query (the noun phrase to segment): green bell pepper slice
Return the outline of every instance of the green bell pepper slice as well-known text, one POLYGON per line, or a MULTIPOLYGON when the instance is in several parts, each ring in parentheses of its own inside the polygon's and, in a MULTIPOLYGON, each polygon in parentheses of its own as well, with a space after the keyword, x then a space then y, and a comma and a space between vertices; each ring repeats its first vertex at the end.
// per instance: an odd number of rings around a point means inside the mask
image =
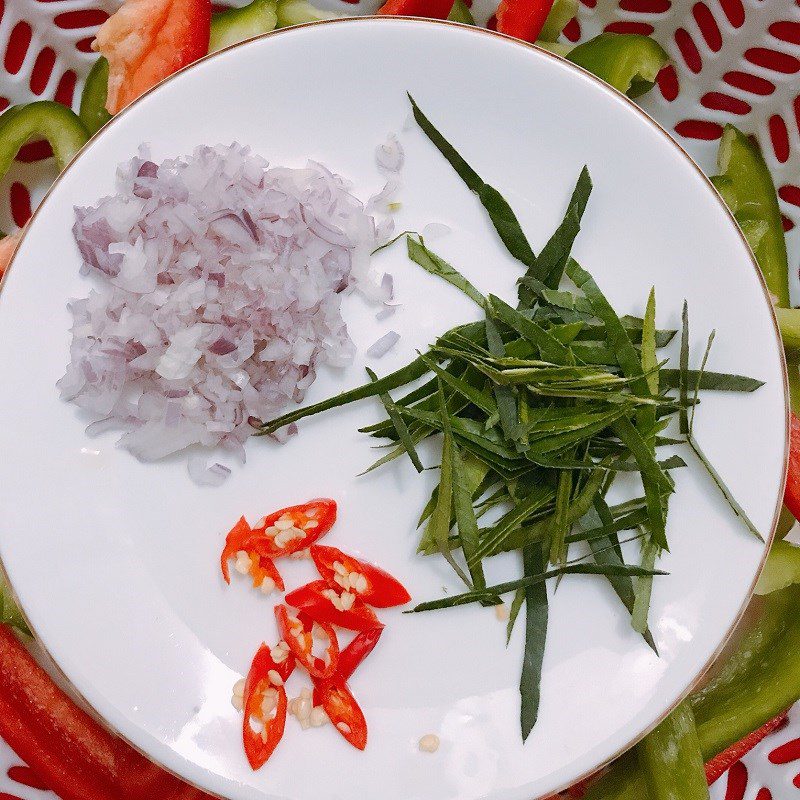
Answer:
POLYGON ((113 117, 106 109, 109 69, 108 61, 102 55, 94 64, 88 75, 81 95, 79 117, 90 136, 95 134, 99 130, 113 117))
POLYGON ((694 715, 688 700, 684 702, 664 720, 653 732, 644 739, 635 750, 652 800, 703 800, 709 797, 704 761, 701 752, 694 715))
POLYGON ((719 147, 718 164, 720 174, 712 179, 743 231, 756 257, 768 287, 778 306, 789 307, 788 268, 788 258, 781 216, 776 191, 771 174, 759 149, 745 134, 731 124, 725 128, 719 147))
POLYGON ((278 23, 277 4, 276 0, 255 0, 242 8, 234 8, 212 15, 209 54, 228 46, 271 31, 275 29, 278 23))
MULTIPOLYGON (((800 696, 800 617, 800 585, 795 584, 753 601, 750 614, 755 617, 731 646, 717 674, 700 690, 690 698, 702 760, 708 761, 790 707, 800 696)), ((644 741, 638 748, 615 763, 604 777, 589 788, 584 800, 657 800, 658 795, 652 795, 642 766, 636 755, 644 745, 644 741)))
POLYGON ((306 23, 338 18, 336 14, 318 9, 306 0, 282 0, 277 7, 277 27, 280 28, 306 23))
POLYGON ((652 88, 660 71, 669 62, 669 57, 665 50, 654 40, 649 37, 636 34, 625 34, 603 33, 571 50, 566 57, 570 61, 592 73, 606 82, 614 88, 632 98, 640 96, 652 88))
POLYGON ((771 548, 767 562, 755 588, 755 595, 766 595, 785 588, 793 584, 800 583, 800 547, 784 541, 779 540, 774 542, 771 548))
POLYGON ((556 42, 567 24, 576 15, 578 8, 578 0, 555 0, 537 40, 537 42, 556 42))
POLYGON ((0 116, 0 177, 6 174, 20 148, 28 141, 34 138, 46 139, 52 147, 59 170, 63 169, 88 140, 89 136, 79 117, 71 110, 59 103, 48 101, 37 101, 33 103, 11 107, 0 116))
POLYGON ((720 144, 718 158, 719 174, 711 179, 732 212, 755 256, 775 304, 779 325, 789 360, 788 378, 793 410, 800 414, 800 374, 797 363, 800 358, 800 312, 789 309, 788 258, 777 193, 768 167, 758 147, 743 133, 731 124, 725 128, 720 144))
POLYGON ((27 636, 31 636, 31 633, 23 616, 16 603, 8 586, 0 574, 0 623, 9 625, 27 636))
POLYGON ((463 0, 455 0, 454 4, 448 17, 448 20, 464 24, 473 25, 477 24, 469 8, 463 0))

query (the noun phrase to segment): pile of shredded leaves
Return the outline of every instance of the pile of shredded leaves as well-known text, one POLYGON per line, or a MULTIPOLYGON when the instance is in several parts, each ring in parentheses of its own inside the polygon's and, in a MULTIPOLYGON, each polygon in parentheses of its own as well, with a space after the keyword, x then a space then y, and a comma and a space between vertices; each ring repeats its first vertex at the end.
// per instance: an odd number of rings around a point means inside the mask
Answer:
POLYGON ((497 190, 484 182, 411 100, 420 127, 482 203, 506 248, 526 268, 519 280, 516 308, 494 295, 484 296, 460 272, 429 249, 421 236, 406 236, 409 258, 462 291, 483 310, 484 319, 449 330, 409 365, 380 379, 372 373, 368 384, 263 424, 262 433, 271 433, 303 417, 372 396, 379 397, 387 412, 386 420, 361 430, 394 445, 372 468, 406 455, 420 472, 424 469, 416 448, 424 438, 441 435, 440 480, 420 518, 422 554, 442 553, 465 584, 467 591, 416 605, 415 613, 471 603, 498 605, 503 595, 513 594, 508 630, 509 638, 524 604, 526 611, 524 659, 520 684, 522 737, 526 738, 537 720, 548 617, 547 579, 572 574, 604 575, 638 632, 653 650, 657 649, 648 627, 651 588, 659 554, 668 549, 666 527, 670 498, 676 488, 671 471, 686 464, 674 448, 685 444, 708 471, 733 510, 754 536, 760 536, 701 450, 692 432, 699 390, 753 392, 762 383, 743 376, 710 372, 705 369, 713 334, 698 369, 689 369, 688 314, 684 303, 679 367, 669 369, 657 354, 678 332, 657 329, 655 291, 650 293, 644 318, 618 315, 590 274, 569 255, 593 186, 586 168, 581 172, 563 220, 539 254, 535 255, 511 207, 497 190), (483 560, 506 551, 520 551, 524 568, 521 578, 487 586, 483 560), (638 474, 642 495, 613 506, 607 500, 608 492, 619 472, 638 474), (634 540, 640 544, 639 564, 626 564, 622 546, 634 540), (411 384, 415 387, 396 400, 388 393, 411 384), (583 555, 570 560, 570 546, 579 542, 583 555), (677 419, 677 430, 672 437, 666 429, 677 419))

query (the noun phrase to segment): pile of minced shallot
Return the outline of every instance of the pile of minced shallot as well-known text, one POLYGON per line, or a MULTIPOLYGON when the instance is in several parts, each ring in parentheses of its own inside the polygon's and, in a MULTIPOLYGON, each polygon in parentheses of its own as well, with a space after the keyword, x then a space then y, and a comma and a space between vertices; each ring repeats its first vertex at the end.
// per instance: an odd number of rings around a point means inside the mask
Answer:
MULTIPOLYGON (((376 280, 369 272, 369 253, 391 234, 387 223, 378 226, 344 180, 313 161, 304 169, 273 167, 245 147, 235 145, 197 148, 191 156, 154 163, 145 151, 117 171, 118 192, 88 208, 76 208, 74 235, 83 260, 82 272, 97 278, 88 297, 69 303, 73 319, 70 363, 58 384, 62 397, 87 410, 95 419, 89 433, 116 427, 124 431, 119 444, 143 460, 156 460, 194 444, 224 447, 243 458, 243 442, 254 431, 250 422, 272 418, 289 402, 301 402, 320 364, 346 365, 355 351, 340 312, 341 293, 352 285, 377 302, 391 299, 391 279, 376 280)), ((201 482, 222 481, 228 470, 218 464, 207 470, 190 465, 190 472, 201 482)))

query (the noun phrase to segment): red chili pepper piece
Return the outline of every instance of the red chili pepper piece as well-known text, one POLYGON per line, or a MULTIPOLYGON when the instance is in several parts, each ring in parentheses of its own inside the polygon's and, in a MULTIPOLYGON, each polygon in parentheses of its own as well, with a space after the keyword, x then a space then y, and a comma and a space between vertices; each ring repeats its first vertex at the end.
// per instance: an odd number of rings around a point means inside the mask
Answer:
POLYGON ((345 593, 348 597, 343 600, 343 596, 331 589, 325 581, 318 580, 301 587, 286 595, 285 600, 287 604, 302 610, 314 621, 327 623, 355 631, 365 631, 383 627, 371 608, 351 594, 345 593), (343 603, 350 604, 348 608, 343 607, 343 603))
POLYGON ((252 530, 252 537, 260 542, 260 552, 271 557, 287 555, 304 550, 328 532, 336 521, 337 513, 337 504, 333 499, 319 498, 304 504, 281 509, 262 519, 252 530))
POLYGON ((301 613, 296 617, 291 617, 285 605, 279 605, 274 608, 281 638, 285 641, 296 660, 306 669, 312 678, 326 679, 334 675, 338 667, 339 657, 339 646, 336 634, 330 624, 315 622, 306 615, 301 613), (325 658, 319 658, 313 653, 315 626, 319 627, 329 642, 325 652, 325 658))
POLYGON ((800 519, 800 419, 792 412, 790 426, 790 446, 787 481, 785 486, 784 503, 795 518, 800 519))
POLYGON ((528 42, 535 42, 540 34, 553 4, 553 0, 502 0, 496 11, 497 31, 528 42))
POLYGON ((230 578, 228 561, 236 555, 236 553, 243 549, 244 544, 251 533, 251 529, 243 515, 227 535, 226 542, 221 555, 221 568, 224 579, 226 583, 230 584, 230 578))
POLYGON ((763 726, 749 735, 739 742, 733 745, 706 763, 706 776, 708 784, 712 784, 765 738, 783 725, 789 712, 784 712, 768 722, 763 726))
POLYGON ((290 653, 279 663, 272 658, 270 647, 263 643, 254 658, 246 680, 244 695, 243 743, 248 762, 253 770, 259 770, 273 753, 284 733, 287 709, 287 696, 283 684, 294 669, 294 658, 290 653), (263 727, 258 732, 253 728, 253 719, 263 727), (276 672, 279 677, 279 681, 274 680, 276 672))
MULTIPOLYGON (((331 681, 346 683, 360 665, 376 646, 383 632, 383 628, 376 628, 358 633, 339 655, 337 672, 332 676, 331 681)), ((322 694, 321 689, 323 685, 322 681, 316 680, 314 688, 313 702, 315 706, 322 705, 322 694)))
POLYGON ((325 683, 319 687, 321 704, 333 725, 342 736, 351 744, 359 750, 364 750, 367 742, 367 725, 362 710, 344 682, 337 681, 325 683))
POLYGON ((310 548, 312 558, 321 576, 332 589, 354 593, 357 597, 369 605, 379 608, 386 608, 405 604, 412 598, 400 582, 383 569, 344 553, 336 548, 322 545, 315 545, 310 548))
POLYGON ((230 577, 228 561, 232 558, 238 558, 239 552, 244 552, 248 557, 247 572, 252 578, 254 588, 262 588, 267 594, 276 588, 283 592, 285 588, 283 580, 271 557, 263 552, 267 548, 261 540, 252 536, 252 531, 243 516, 228 535, 221 559, 221 565, 224 579, 230 584, 230 577))
POLYGON ((378 14, 385 15, 412 16, 439 19, 446 19, 450 13, 454 4, 454 0, 389 0, 378 10, 378 14))
POLYGON ((213 800, 209 795, 191 787, 148 761, 125 742, 109 733, 69 699, 36 662, 7 626, 0 625, 0 735, 33 770, 62 800, 151 800, 155 798, 174 800, 213 800))

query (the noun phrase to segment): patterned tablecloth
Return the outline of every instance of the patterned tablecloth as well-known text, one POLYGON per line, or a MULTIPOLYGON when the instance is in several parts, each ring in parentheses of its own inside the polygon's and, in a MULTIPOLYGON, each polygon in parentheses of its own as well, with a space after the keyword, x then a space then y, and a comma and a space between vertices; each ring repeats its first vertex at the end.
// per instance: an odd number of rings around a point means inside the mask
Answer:
MULTIPOLYGON (((662 71, 656 89, 641 100, 643 108, 656 118, 709 173, 714 171, 717 144, 724 124, 732 122, 758 138, 778 187, 790 251, 790 280, 797 299, 800 246, 800 0, 581 0, 578 16, 568 24, 563 38, 575 43, 605 30, 651 34, 670 52, 674 62, 662 71)), ((14 103, 50 97, 76 107, 83 79, 95 58, 90 46, 95 30, 119 4, 113 0, 0 0, 0 110, 14 103)), ((712 787, 712 800, 800 800, 800 707, 793 710, 785 727, 769 736, 712 787)), ((37 142, 24 147, 10 174, 0 184, 0 228, 6 230, 23 225, 56 173, 47 147, 37 142)), ((0 739, 0 800, 45 800, 53 798, 0 739)), ((319 5, 347 14, 372 12, 377 6, 376 0, 318 0, 319 5)), ((474 0, 473 11, 479 23, 486 23, 496 6, 496 0, 474 0)))

